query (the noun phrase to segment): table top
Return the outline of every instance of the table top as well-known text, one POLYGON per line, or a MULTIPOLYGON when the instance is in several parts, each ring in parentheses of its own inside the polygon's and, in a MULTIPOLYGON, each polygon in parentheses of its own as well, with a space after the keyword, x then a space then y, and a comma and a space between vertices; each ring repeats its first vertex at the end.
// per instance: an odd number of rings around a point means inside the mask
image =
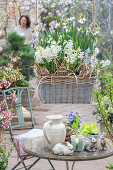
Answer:
POLYGON ((108 140, 107 141, 107 150, 103 151, 97 150, 94 152, 88 152, 84 151, 80 152, 74 152, 73 155, 65 156, 61 156, 53 154, 52 150, 49 149, 45 146, 43 137, 37 137, 39 138, 34 138, 27 141, 24 146, 24 151, 33 156, 45 159, 55 160, 70 161, 79 161, 92 160, 105 158, 113 155, 113 147, 112 143, 108 140))

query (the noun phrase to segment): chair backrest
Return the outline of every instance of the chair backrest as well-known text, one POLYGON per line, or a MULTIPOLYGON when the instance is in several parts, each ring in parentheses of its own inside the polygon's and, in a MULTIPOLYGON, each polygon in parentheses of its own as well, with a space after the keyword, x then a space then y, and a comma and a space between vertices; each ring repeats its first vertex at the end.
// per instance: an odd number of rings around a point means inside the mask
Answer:
POLYGON ((9 129, 12 141, 14 137, 13 134, 12 130, 15 128, 15 129, 18 128, 25 126, 32 125, 32 128, 34 128, 34 122, 32 112, 30 100, 29 89, 26 87, 14 87, 16 88, 12 88, 5 90, 2 91, 3 99, 7 100, 6 101, 5 108, 5 110, 8 110, 10 108, 14 109, 13 111, 14 115, 18 116, 17 117, 17 121, 15 126, 15 123, 13 126, 13 121, 10 121, 9 129), (24 117, 23 110, 23 101, 26 100, 27 100, 27 108, 30 114, 30 116, 31 120, 26 122, 24 117), (27 94, 25 95, 23 97, 23 94, 27 94))

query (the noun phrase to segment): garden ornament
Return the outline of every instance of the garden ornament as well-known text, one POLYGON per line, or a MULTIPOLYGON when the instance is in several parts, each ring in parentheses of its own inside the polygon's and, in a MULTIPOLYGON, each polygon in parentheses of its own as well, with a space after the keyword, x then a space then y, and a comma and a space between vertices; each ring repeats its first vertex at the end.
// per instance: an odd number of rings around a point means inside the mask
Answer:
POLYGON ((96 144, 97 146, 97 140, 93 137, 95 136, 91 136, 89 140, 87 141, 86 142, 84 148, 84 150, 89 152, 92 151, 96 151, 97 147, 96 144))
POLYGON ((52 150, 54 153, 54 154, 59 155, 72 155, 74 151, 73 146, 68 142, 63 142, 56 144, 52 150))
POLYGON ((100 150, 104 151, 105 150, 107 149, 106 142, 106 138, 105 140, 104 135, 101 135, 100 138, 100 150))

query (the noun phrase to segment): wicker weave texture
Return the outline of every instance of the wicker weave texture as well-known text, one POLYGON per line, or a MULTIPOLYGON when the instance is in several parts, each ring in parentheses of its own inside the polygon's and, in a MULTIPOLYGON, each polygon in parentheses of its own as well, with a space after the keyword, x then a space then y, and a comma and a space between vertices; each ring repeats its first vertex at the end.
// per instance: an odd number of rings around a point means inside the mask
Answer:
POLYGON ((80 103, 87 104, 91 103, 92 96, 94 84, 89 83, 79 84, 74 83, 70 84, 59 83, 55 84, 45 84, 43 83, 39 85, 38 93, 41 101, 45 104, 58 103, 60 104, 65 103, 70 103, 74 104, 75 103, 79 104, 80 103))

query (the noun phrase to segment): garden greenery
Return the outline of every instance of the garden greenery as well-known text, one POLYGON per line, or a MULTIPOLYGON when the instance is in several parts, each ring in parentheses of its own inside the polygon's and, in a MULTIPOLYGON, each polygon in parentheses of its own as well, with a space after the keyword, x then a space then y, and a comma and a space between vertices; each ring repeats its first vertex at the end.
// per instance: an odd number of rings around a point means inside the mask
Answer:
POLYGON ((4 129, 10 128, 9 127, 9 121, 11 121, 13 116, 12 111, 12 109, 5 111, 5 101, 6 100, 0 102, 0 169, 2 170, 6 170, 6 169, 8 166, 8 159, 10 156, 13 149, 13 148, 12 144, 8 144, 7 142, 7 138, 5 137, 3 137, 3 133, 4 129))
POLYGON ((7 144, 7 138, 6 137, 2 138, 0 136, 0 170, 6 170, 7 167, 8 169, 8 159, 11 155, 11 153, 14 147, 13 148, 12 144, 7 144))
POLYGON ((95 110, 94 114, 98 114, 98 115, 103 123, 105 124, 105 127, 109 134, 112 140, 113 140, 113 125, 112 127, 113 121, 113 75, 110 73, 105 73, 104 75, 103 73, 102 80, 102 86, 104 90, 99 89, 95 89, 94 91, 94 95, 93 97, 95 101, 93 104, 96 108, 96 112, 95 110))
POLYGON ((33 73, 34 57, 34 52, 33 48, 29 47, 31 46, 27 44, 24 44, 25 39, 24 37, 17 34, 15 33, 17 32, 11 32, 13 33, 9 33, 7 37, 7 44, 2 47, 3 48, 1 52, 0 53, 1 60, 0 61, 0 66, 7 66, 8 63, 11 62, 12 59, 15 59, 16 61, 17 62, 13 62, 13 65, 14 69, 19 68, 21 73, 24 75, 27 80, 29 80, 30 77, 33 73))

